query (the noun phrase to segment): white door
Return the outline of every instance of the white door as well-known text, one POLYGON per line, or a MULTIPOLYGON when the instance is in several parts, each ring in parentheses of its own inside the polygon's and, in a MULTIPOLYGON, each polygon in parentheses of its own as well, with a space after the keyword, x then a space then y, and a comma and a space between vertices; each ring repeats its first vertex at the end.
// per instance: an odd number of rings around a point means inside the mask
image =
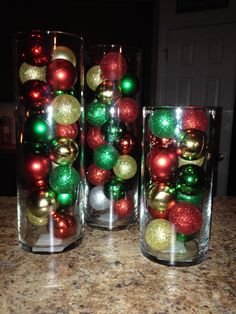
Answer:
POLYGON ((228 169, 229 164, 230 150, 235 94, 236 42, 236 23, 208 26, 169 30, 168 35, 168 49, 164 90, 161 98, 164 99, 164 104, 189 105, 212 106, 221 107, 222 117, 220 136, 220 147, 219 151, 224 157, 222 161, 218 161, 216 195, 226 195, 227 191, 228 169))

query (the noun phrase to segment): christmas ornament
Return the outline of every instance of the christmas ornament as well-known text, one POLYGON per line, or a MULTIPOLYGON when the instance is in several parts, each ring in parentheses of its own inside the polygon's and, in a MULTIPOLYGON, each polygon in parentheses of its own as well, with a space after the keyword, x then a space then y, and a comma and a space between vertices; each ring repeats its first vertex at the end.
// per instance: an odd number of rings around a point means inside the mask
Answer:
POLYGON ((76 97, 76 93, 74 88, 72 88, 68 90, 53 90, 53 97, 54 97, 66 94, 76 97))
POLYGON ((102 169, 109 170, 113 168, 116 163, 118 159, 119 155, 118 151, 112 146, 107 144, 106 144, 98 147, 94 152, 94 157, 93 155, 94 162, 96 165, 102 169))
POLYGON ((109 119, 110 115, 108 110, 106 106, 100 102, 95 100, 96 101, 91 102, 87 107, 86 114, 86 118, 88 123, 94 126, 100 126, 102 125, 109 119))
POLYGON ((169 212, 168 210, 160 211, 149 206, 148 208, 148 212, 149 212, 152 218, 159 219, 168 219, 168 212, 169 212))
POLYGON ((56 212, 52 217, 48 225, 49 233, 54 235, 57 238, 64 239, 76 235, 77 227, 76 221, 72 215, 66 212, 64 213, 56 212))
POLYGON ((137 102, 133 99, 129 97, 121 97, 123 98, 119 98, 116 104, 117 104, 119 119, 125 123, 129 123, 133 122, 137 119, 139 112, 139 108, 137 102))
POLYGON ((148 224, 145 231, 144 237, 147 244, 152 250, 156 251, 160 251, 167 250, 170 246, 175 238, 175 234, 171 226, 170 222, 164 219, 155 219, 148 223, 148 224))
POLYGON ((24 128, 24 139, 28 141, 39 143, 45 143, 51 141, 54 135, 54 129, 52 125, 42 116, 37 114, 33 114, 26 120, 24 128))
POLYGON ((29 80, 38 80, 46 82, 46 66, 38 67, 40 66, 33 66, 25 62, 23 62, 20 67, 19 70, 19 78, 22 84, 29 80))
POLYGON ((54 212, 55 212, 58 207, 59 204, 56 200, 55 193, 49 189, 48 190, 42 189, 38 190, 37 190, 30 194, 28 204, 29 208, 28 208, 31 213, 35 216, 38 217, 46 217, 50 214, 54 212))
POLYGON ((92 148, 94 150, 98 147, 102 145, 106 144, 106 142, 102 133, 101 134, 101 129, 98 127, 91 127, 88 131, 86 137, 87 142, 90 148, 92 148))
POLYGON ((69 48, 65 46, 56 46, 54 50, 53 49, 52 60, 57 59, 63 59, 69 61, 75 68, 76 66, 76 57, 73 51, 69 48))
POLYGON ((68 90, 72 88, 75 84, 77 80, 77 75, 75 67, 69 61, 62 59, 57 59, 50 61, 50 62, 47 67, 46 72, 46 80, 53 90, 68 90))
POLYGON ((177 148, 177 154, 182 158, 186 160, 197 160, 201 158, 206 154, 207 144, 207 137, 205 133, 199 130, 195 129, 186 129, 182 131, 181 131, 178 137, 177 148))
POLYGON ((178 241, 183 242, 187 242, 193 240, 195 238, 195 234, 192 234, 188 235, 177 233, 176 238, 178 241))
POLYGON ((185 202, 191 203, 197 206, 198 208, 201 205, 204 197, 204 193, 202 192, 199 193, 195 195, 187 195, 180 192, 177 193, 177 198, 178 202, 184 201, 185 202))
POLYGON ((44 82, 39 80, 30 80, 25 82, 22 86, 20 93, 20 100, 25 106, 34 110, 40 110, 44 108, 44 106, 50 104, 51 98, 51 90, 49 86, 44 82))
POLYGON ((113 170, 116 176, 125 180, 127 180, 133 177, 134 177, 137 172, 137 165, 136 161, 132 156, 126 155, 120 155, 114 167, 113 166, 113 170))
POLYGON ((44 226, 48 224, 48 219, 47 215, 46 217, 39 217, 35 216, 30 212, 32 211, 28 211, 27 214, 28 219, 31 224, 39 227, 42 226, 44 226))
POLYGON ((122 219, 123 218, 129 218, 129 217, 132 213, 134 209, 134 203, 131 197, 126 197, 128 198, 123 198, 119 200, 114 202, 114 211, 117 216, 122 219))
POLYGON ((115 144, 116 149, 122 154, 124 155, 128 155, 132 153, 133 152, 135 147, 137 143, 137 141, 133 134, 130 132, 125 132, 123 136, 122 136, 120 141, 116 143, 115 144))
POLYGON ((191 164, 193 164, 201 167, 203 164, 205 160, 205 157, 204 156, 196 160, 186 160, 180 157, 178 157, 178 167, 180 167, 184 165, 191 164))
POLYGON ((75 123, 79 118, 81 113, 81 106, 78 100, 73 96, 66 94, 55 97, 51 102, 52 106, 52 115, 54 120, 58 123, 63 125, 67 125, 75 123))
POLYGON ((53 140, 51 144, 50 155, 50 160, 59 165, 68 165, 73 163, 77 157, 78 155, 78 149, 79 151, 78 145, 73 139, 67 138, 58 138, 53 140))
POLYGON ((138 83, 138 78, 134 75, 130 73, 128 73, 121 79, 120 83, 121 91, 123 96, 132 96, 138 89, 139 81, 138 83))
POLYGON ((62 206, 72 206, 75 202, 76 198, 76 194, 73 192, 71 193, 60 193, 57 195, 57 199, 61 207, 62 206))
POLYGON ((86 82, 90 89, 92 89, 94 91, 96 90, 97 86, 101 84, 103 80, 101 76, 101 70, 99 65, 94 65, 87 71, 86 78, 86 82))
POLYGON ((101 211, 106 209, 110 206, 111 202, 110 201, 105 195, 103 186, 97 186, 92 188, 89 194, 89 205, 96 210, 101 211))
POLYGON ((49 176, 49 183, 51 187, 55 192, 60 193, 71 193, 77 190, 78 185, 80 180, 79 175, 79 174, 76 169, 71 166, 67 165, 62 165, 64 166, 59 166, 55 167, 51 172, 49 176))
POLYGON ((146 141, 147 141, 149 147, 152 148, 156 146, 159 146, 167 148, 168 147, 172 145, 173 145, 173 139, 163 138, 159 138, 154 135, 151 132, 148 136, 146 141))
POLYGON ((102 126, 101 130, 104 135, 105 140, 110 143, 112 143, 120 141, 126 131, 126 128, 125 124, 116 119, 110 119, 102 126))
POLYGON ((100 64, 101 71, 104 78, 111 80, 118 80, 122 78, 126 72, 127 68, 127 64, 125 59, 122 55, 121 53, 113 52, 109 52, 102 57, 100 64))
POLYGON ((118 178, 114 177, 112 179, 104 184, 104 194, 105 194, 107 198, 114 200, 119 200, 125 196, 126 188, 124 182, 118 178))
POLYGON ((98 167, 93 163, 88 167, 87 176, 88 181, 94 185, 102 185, 110 179, 111 175, 111 171, 109 170, 102 169, 98 167))
POLYGON ((202 223, 202 215, 199 209, 194 205, 190 203, 186 202, 178 202, 175 206, 170 209, 168 217, 170 222, 173 223, 177 232, 185 235, 192 234, 197 232, 201 229, 202 223))
POLYGON ((97 87, 95 93, 95 97, 102 103, 106 105, 110 105, 116 101, 121 95, 120 87, 119 87, 118 83, 115 82, 111 80, 103 80, 97 87))
POLYGON ((76 121, 75 123, 67 125, 58 124, 58 122, 55 126, 55 135, 56 137, 60 137, 67 138, 76 139, 78 135, 78 127, 76 121))
POLYGON ((193 195, 198 194, 204 190, 206 184, 205 175, 203 168, 196 165, 190 164, 182 166, 178 169, 177 174, 176 186, 177 190, 184 194, 191 195, 193 195))
POLYGON ((48 176, 51 170, 51 163, 48 157, 37 155, 30 154, 24 157, 23 164, 22 173, 24 177, 31 181, 36 181, 44 179, 48 176))
POLYGON ((149 120, 149 127, 152 133, 156 136, 162 138, 173 138, 175 135, 176 127, 177 125, 174 111, 166 109, 157 109, 150 115, 149 120))
POLYGON ((185 129, 197 129, 203 131, 201 132, 205 132, 208 128, 208 118, 205 111, 200 109, 198 111, 195 107, 194 109, 188 109, 184 110, 182 117, 182 128, 185 129))

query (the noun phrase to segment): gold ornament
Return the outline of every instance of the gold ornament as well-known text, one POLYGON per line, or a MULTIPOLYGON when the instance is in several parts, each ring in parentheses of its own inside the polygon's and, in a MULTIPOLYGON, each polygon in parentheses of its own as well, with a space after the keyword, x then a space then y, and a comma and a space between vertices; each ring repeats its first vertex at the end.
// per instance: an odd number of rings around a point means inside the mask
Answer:
POLYGON ((120 155, 114 167, 113 166, 113 170, 117 177, 127 180, 131 178, 136 174, 137 170, 137 165, 136 161, 132 156, 126 155, 120 155))
POLYGON ((193 164, 201 167, 204 162, 205 158, 204 156, 200 158, 199 159, 190 161, 191 160, 186 160, 180 157, 178 157, 178 167, 180 167, 187 164, 193 164))
POLYGON ((87 72, 86 77, 86 82, 89 87, 94 91, 95 91, 98 85, 102 83, 103 79, 101 77, 101 70, 99 65, 94 65, 96 66, 92 66, 87 72))
POLYGON ((73 163, 77 157, 78 155, 78 146, 76 142, 72 139, 68 138, 61 138, 53 140, 51 147, 50 158, 53 162, 59 165, 68 165, 73 163))
POLYGON ((60 124, 65 125, 73 124, 75 122, 79 119, 81 112, 81 106, 79 102, 74 96, 68 94, 64 94, 56 97, 52 100, 52 104, 53 112, 52 114, 55 121, 60 124))
POLYGON ((37 217, 33 215, 29 210, 27 216, 30 223, 37 226, 42 226, 47 225, 48 221, 48 217, 37 217))
POLYGON ((34 192, 30 195, 29 202, 29 211, 31 214, 37 218, 42 218, 46 217, 51 213, 55 211, 59 205, 57 201, 56 202, 55 193, 51 190, 47 190, 41 189, 43 190, 38 190, 34 192))
POLYGON ((156 183, 152 183, 147 189, 147 204, 152 208, 162 212, 168 210, 173 207, 176 203, 176 193, 175 188, 171 187, 171 186, 164 182, 157 183, 156 181, 156 183))
POLYGON ((41 67, 35 66, 33 66, 25 62, 20 66, 19 72, 19 76, 21 83, 23 83, 29 80, 39 80, 47 82, 46 81, 46 66, 41 67))
POLYGON ((52 60, 57 59, 63 59, 68 61, 72 63, 75 68, 76 66, 76 57, 73 51, 67 47, 63 46, 57 46, 53 52, 52 59, 52 60))

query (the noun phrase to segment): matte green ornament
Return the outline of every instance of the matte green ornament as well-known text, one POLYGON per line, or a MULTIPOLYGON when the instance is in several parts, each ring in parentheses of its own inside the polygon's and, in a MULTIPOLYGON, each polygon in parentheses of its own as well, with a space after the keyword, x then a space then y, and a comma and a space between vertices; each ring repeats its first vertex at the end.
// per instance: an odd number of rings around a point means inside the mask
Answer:
POLYGON ((116 119, 109 119, 102 127, 102 133, 104 134, 105 138, 105 140, 111 143, 118 142, 122 139, 123 136, 126 131, 126 125, 122 122, 116 119))
POLYGON ((94 156, 93 156, 95 165, 102 169, 109 170, 113 168, 113 167, 116 163, 118 159, 119 155, 118 151, 112 146, 108 144, 106 144, 99 146, 94 152, 94 156))
POLYGON ((87 122, 94 126, 100 126, 104 124, 109 119, 110 115, 108 107, 100 102, 96 100, 95 100, 89 104, 86 111, 86 118, 87 122))
POLYGON ((160 138, 172 138, 175 136, 175 132, 177 124, 176 122, 174 110, 166 109, 157 109, 150 115, 149 120, 149 127, 152 133, 156 136, 160 138))
POLYGON ((119 200, 125 196, 126 188, 124 181, 116 177, 113 177, 110 181, 106 182, 104 186, 104 193, 108 199, 110 199, 119 200))
POLYGON ((131 96, 137 91, 138 87, 138 80, 136 76, 130 73, 129 74, 127 73, 121 80, 120 87, 121 85, 121 91, 123 96, 131 96))
POLYGON ((54 130, 53 125, 50 124, 43 116, 39 115, 32 115, 27 119, 25 123, 24 130, 25 140, 37 143, 46 143, 52 140, 54 135, 54 130))
POLYGON ((49 176, 49 183, 52 189, 56 192, 60 194, 63 193, 72 193, 76 191, 80 180, 79 174, 75 168, 68 165, 61 165, 56 167, 51 171, 51 172, 49 176))
POLYGON ((183 201, 191 203, 197 206, 200 206, 203 200, 204 194, 205 193, 201 192, 195 195, 188 195, 184 194, 179 191, 177 194, 177 199, 179 202, 183 201))

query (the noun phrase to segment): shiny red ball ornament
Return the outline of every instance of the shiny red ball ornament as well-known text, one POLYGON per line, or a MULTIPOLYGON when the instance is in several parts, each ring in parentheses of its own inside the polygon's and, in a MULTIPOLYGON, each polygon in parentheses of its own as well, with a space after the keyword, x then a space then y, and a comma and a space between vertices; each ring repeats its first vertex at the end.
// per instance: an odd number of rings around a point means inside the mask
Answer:
POLYGON ((117 106, 119 118, 122 122, 126 123, 130 123, 136 120, 138 116, 139 112, 139 107, 137 103, 133 98, 129 97, 121 97, 123 98, 119 98, 117 102, 117 106))
POLYGON ((51 95, 51 90, 48 84, 43 81, 37 80, 27 80, 22 86, 20 93, 20 101, 28 108, 35 110, 42 110, 45 105, 50 104, 52 98, 51 95))
POLYGON ((187 234, 185 235, 192 234, 197 232, 201 229, 202 223, 202 215, 199 209, 194 204, 186 202, 177 202, 175 206, 170 209, 168 217, 169 217, 169 221, 174 224, 176 231, 177 232, 183 234, 187 234))
POLYGON ((76 139, 76 138, 78 134, 78 128, 77 123, 73 123, 73 124, 66 125, 56 124, 55 128, 56 130, 56 137, 60 137, 67 138, 76 139))
POLYGON ((23 163, 22 175, 31 181, 35 181, 38 182, 37 184, 48 176, 51 170, 51 163, 48 157, 46 157, 38 155, 27 155, 24 160, 23 163))
POLYGON ((200 130, 204 132, 208 129, 208 118, 205 111, 200 109, 188 109, 183 112, 182 121, 182 128, 185 129, 196 129, 200 130))
POLYGON ((147 144, 151 147, 159 146, 163 147, 167 147, 173 144, 173 139, 171 138, 161 138, 157 137, 150 132, 150 133, 147 137, 147 144))
POLYGON ((103 77, 110 80, 118 80, 122 78, 126 72, 127 70, 127 64, 125 59, 121 53, 114 52, 110 52, 106 54, 105 54, 102 59, 100 63, 100 67, 102 76, 103 77))
POLYGON ((52 232, 56 238, 58 238, 62 239, 70 237, 76 234, 77 227, 76 222, 74 218, 71 214, 65 212, 65 213, 56 212, 52 217, 52 221, 51 221, 48 226, 50 234, 51 232, 50 228, 53 228, 52 232))
POLYGON ((148 153, 146 162, 148 167, 150 171, 151 176, 156 180, 166 179, 170 177, 178 167, 178 157, 176 153, 172 148, 159 147, 155 147, 148 153))
POLYGON ((126 132, 122 137, 122 139, 117 143, 115 143, 115 146, 118 151, 123 155, 130 155, 133 151, 137 142, 137 141, 134 135, 130 132, 126 132))
POLYGON ((86 137, 87 142, 90 148, 92 148, 94 150, 100 146, 106 144, 106 142, 100 128, 98 127, 91 127, 88 131, 86 137))
POLYGON ((88 181, 94 185, 103 185, 104 183, 109 181, 111 177, 111 171, 109 170, 102 169, 97 166, 93 163, 88 167, 87 177, 88 181))
POLYGON ((128 218, 131 214, 134 209, 134 203, 131 197, 126 197, 114 202, 114 211, 116 215, 120 218, 128 218))
POLYGON ((75 84, 77 80, 77 75, 76 70, 72 63, 64 59, 55 59, 50 62, 47 67, 46 74, 46 80, 53 90, 68 90, 72 88, 75 84))
POLYGON ((164 211, 160 211, 153 208, 149 206, 148 208, 148 212, 149 212, 152 218, 159 219, 167 219, 168 217, 169 210, 168 209, 164 211))

